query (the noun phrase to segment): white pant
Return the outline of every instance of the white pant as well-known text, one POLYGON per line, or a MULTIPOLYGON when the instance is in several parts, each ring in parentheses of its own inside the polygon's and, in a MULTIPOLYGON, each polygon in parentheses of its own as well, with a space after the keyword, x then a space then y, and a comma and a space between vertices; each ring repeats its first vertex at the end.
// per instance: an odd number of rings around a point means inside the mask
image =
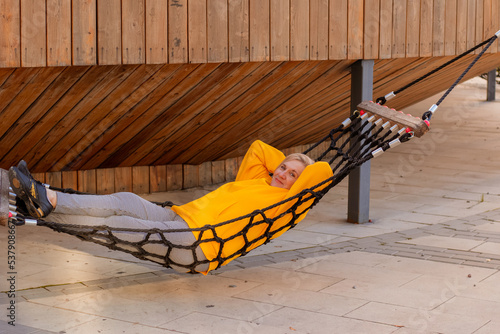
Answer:
MULTIPOLYGON (((85 195, 57 193, 57 204, 55 210, 49 215, 48 220, 63 224, 71 224, 91 226, 98 226, 103 225, 112 228, 121 228, 149 230, 153 229, 168 230, 187 230, 170 232, 154 233, 149 235, 145 232, 113 231, 113 235, 126 243, 118 243, 121 247, 132 251, 137 250, 131 243, 136 243, 148 238, 148 242, 140 246, 147 252, 161 257, 149 257, 150 260, 164 264, 166 263, 175 270, 185 272, 189 270, 171 263, 170 261, 183 265, 190 265, 195 262, 193 250, 181 248, 192 246, 196 239, 192 232, 188 231, 189 227, 185 221, 169 208, 162 207, 148 201, 132 193, 122 192, 109 195, 85 195), (171 249, 167 259, 165 259, 170 247, 171 249), (169 247, 169 243, 174 246, 169 247)), ((194 251, 196 255, 196 259, 200 261, 206 260, 201 248, 197 247, 194 251)), ((208 263, 196 267, 196 271, 207 271, 208 263)))

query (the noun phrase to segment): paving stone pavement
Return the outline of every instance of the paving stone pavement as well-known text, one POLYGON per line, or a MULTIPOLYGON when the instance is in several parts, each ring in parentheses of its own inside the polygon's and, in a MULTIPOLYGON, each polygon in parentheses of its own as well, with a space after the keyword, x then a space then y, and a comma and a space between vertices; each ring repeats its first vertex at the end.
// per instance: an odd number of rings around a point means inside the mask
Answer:
MULTIPOLYGON (((370 224, 350 224, 345 221, 347 183, 341 183, 321 201, 295 229, 207 276, 182 274, 44 228, 20 226, 16 231, 16 271, 9 275, 6 230, 0 231, 0 269, 2 276, 0 292, 0 333, 285 333, 289 334, 302 333, 499 333, 500 324, 500 162, 498 137, 500 133, 500 101, 485 103, 485 84, 479 79, 462 84, 452 93, 433 118, 431 132, 420 140, 401 145, 372 161, 370 224), (8 324, 13 313, 16 327, 8 324), (9 291, 11 276, 16 289, 9 291)), ((189 191, 145 196, 149 199, 182 202, 206 193, 210 189, 195 189, 189 191)), ((418 114, 435 101, 430 99, 408 109, 418 114)))

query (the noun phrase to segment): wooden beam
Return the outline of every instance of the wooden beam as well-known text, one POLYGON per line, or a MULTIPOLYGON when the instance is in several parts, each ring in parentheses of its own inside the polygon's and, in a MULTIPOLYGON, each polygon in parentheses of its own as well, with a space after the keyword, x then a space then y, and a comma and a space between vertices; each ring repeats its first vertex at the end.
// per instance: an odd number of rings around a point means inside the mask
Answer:
POLYGON ((357 106, 358 110, 366 111, 374 114, 380 116, 383 120, 406 127, 410 128, 413 130, 416 137, 420 137, 426 133, 429 129, 428 125, 422 120, 418 118, 411 115, 408 115, 394 109, 391 109, 385 106, 382 106, 376 103, 364 101, 357 106))

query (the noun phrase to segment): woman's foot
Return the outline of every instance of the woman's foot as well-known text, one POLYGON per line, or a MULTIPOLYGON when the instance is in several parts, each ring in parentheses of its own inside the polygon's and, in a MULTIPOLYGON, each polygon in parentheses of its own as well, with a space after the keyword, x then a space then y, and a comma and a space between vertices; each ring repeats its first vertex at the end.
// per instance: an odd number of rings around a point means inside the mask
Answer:
MULTIPOLYGON (((24 216, 26 216, 30 215, 27 209, 26 205, 23 200, 16 196, 16 202, 17 212, 24 216)), ((27 176, 31 178, 33 178, 30 172, 29 171, 27 164, 24 160, 22 160, 18 163, 17 167, 19 170, 21 172, 27 176)))
POLYGON ((12 189, 19 199, 25 203, 26 209, 31 216, 35 218, 41 218, 45 217, 53 211, 54 206, 49 199, 48 195, 48 191, 46 187, 32 178, 28 171, 28 175, 16 167, 11 167, 9 171, 9 178, 12 189))

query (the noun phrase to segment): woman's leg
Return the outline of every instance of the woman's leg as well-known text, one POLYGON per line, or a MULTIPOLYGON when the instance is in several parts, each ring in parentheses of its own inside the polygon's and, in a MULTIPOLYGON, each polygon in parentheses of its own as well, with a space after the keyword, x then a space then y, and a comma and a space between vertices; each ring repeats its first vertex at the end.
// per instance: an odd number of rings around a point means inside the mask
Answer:
POLYGON ((126 192, 121 192, 109 195, 83 195, 75 194, 57 193, 57 204, 52 214, 55 213, 67 215, 71 215, 88 216, 90 221, 95 217, 126 216, 145 220, 158 221, 165 221, 172 220, 174 214, 170 209, 159 206, 146 200, 135 194, 126 192))

